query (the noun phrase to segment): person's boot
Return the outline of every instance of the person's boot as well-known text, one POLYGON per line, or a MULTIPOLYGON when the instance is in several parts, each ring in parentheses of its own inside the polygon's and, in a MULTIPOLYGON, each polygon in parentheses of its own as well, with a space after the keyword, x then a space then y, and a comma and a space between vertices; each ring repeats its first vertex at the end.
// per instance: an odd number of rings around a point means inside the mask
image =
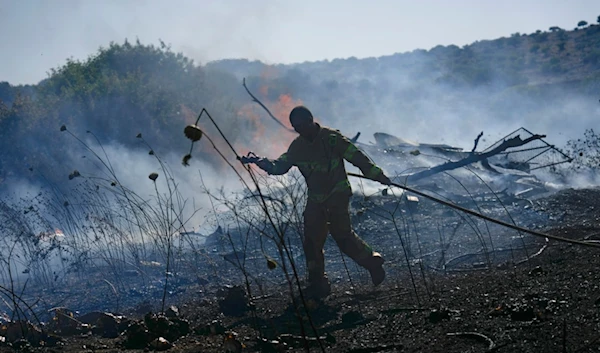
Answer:
POLYGON ((377 286, 383 282, 385 278, 385 271, 383 268, 383 264, 385 260, 378 252, 374 252, 368 264, 367 269, 370 273, 373 285, 377 286))
POLYGON ((318 299, 326 298, 331 292, 331 288, 330 283, 327 277, 324 277, 317 280, 312 280, 309 284, 305 289, 303 293, 305 297, 311 298, 318 299))

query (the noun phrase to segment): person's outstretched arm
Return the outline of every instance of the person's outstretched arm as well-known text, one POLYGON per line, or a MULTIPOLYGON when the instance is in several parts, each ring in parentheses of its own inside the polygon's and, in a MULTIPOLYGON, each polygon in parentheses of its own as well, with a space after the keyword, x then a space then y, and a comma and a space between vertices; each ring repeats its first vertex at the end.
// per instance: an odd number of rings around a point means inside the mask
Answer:
POLYGON ((271 175, 281 175, 287 173, 293 165, 293 164, 290 160, 287 152, 283 154, 278 158, 273 160, 266 158, 261 158, 255 163, 257 166, 271 175))
POLYGON ((331 140, 335 142, 334 148, 343 158, 361 170, 364 175, 369 178, 378 181, 383 184, 390 185, 391 181, 384 173, 381 168, 374 163, 346 137, 340 133, 336 131, 335 135, 331 136, 331 140))

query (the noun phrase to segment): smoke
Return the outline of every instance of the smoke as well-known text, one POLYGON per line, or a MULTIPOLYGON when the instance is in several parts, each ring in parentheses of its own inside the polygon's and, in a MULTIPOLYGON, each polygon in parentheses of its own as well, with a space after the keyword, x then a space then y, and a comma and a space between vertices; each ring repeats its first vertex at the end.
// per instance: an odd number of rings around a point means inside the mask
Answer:
POLYGON ((600 106, 592 97, 576 96, 567 91, 556 94, 559 98, 551 104, 547 101, 510 92, 511 88, 498 92, 485 88, 481 93, 474 89, 446 88, 442 86, 424 85, 402 81, 392 84, 388 82, 386 92, 379 93, 374 99, 357 92, 348 96, 343 96, 343 102, 356 102, 356 106, 335 105, 329 116, 322 116, 323 120, 330 125, 341 128, 344 133, 351 136, 358 132, 363 133, 360 141, 369 142, 375 132, 385 132, 406 139, 426 143, 443 143, 470 150, 477 135, 483 131, 484 136, 480 143, 480 148, 492 143, 520 127, 524 127, 532 132, 547 135, 549 140, 558 146, 564 146, 568 140, 579 138, 587 128, 594 126, 594 122, 600 115, 600 106), (419 89, 419 95, 411 97, 401 93, 419 89))
MULTIPOLYGON (((540 81, 515 85, 507 83, 506 75, 490 69, 489 78, 481 85, 445 83, 445 70, 434 57, 419 51, 392 58, 385 57, 361 61, 353 60, 343 60, 326 64, 310 63, 294 66, 298 73, 282 72, 279 79, 287 84, 280 87, 282 93, 292 92, 292 96, 309 107, 319 122, 337 129, 350 137, 361 131, 359 142, 368 144, 374 142, 373 133, 384 132, 406 139, 423 143, 446 144, 469 151, 474 147, 474 141, 479 133, 484 132, 476 150, 481 151, 522 127, 536 134, 546 135, 545 140, 562 150, 568 141, 580 138, 586 129, 593 127, 600 114, 600 108, 596 98, 575 89, 572 85, 540 81), (293 77, 306 77, 295 81, 293 77)), ((578 178, 569 181, 577 185, 582 184, 578 178)))
MULTIPOLYGON (((154 240, 183 231, 197 231, 207 235, 214 232, 217 226, 216 217, 222 217, 227 208, 222 206, 218 198, 233 198, 243 190, 243 184, 224 162, 222 166, 201 155, 213 147, 197 146, 189 166, 183 166, 181 157, 189 151, 167 151, 133 148, 117 142, 111 142, 101 145, 89 135, 85 135, 81 143, 66 140, 70 147, 60 160, 36 166, 35 171, 42 174, 50 170, 57 175, 63 175, 63 179, 52 181, 39 178, 36 183, 23 179, 5 181, 3 187, 8 191, 0 198, 1 216, 6 220, 0 228, 4 236, 0 260, 10 261, 15 280, 27 277, 29 272, 38 280, 55 272, 54 276, 65 276, 65 264, 76 263, 76 255, 89 251, 100 257, 118 247, 111 239, 121 239, 133 247, 140 243, 141 237, 154 240), (40 236, 59 228, 65 235, 59 244, 40 236), (157 176, 154 181, 150 177, 154 172, 157 176), (81 249, 87 244, 90 249, 81 249), (13 244, 24 244, 13 248, 13 244), (45 267, 39 270, 40 263, 45 267)), ((6 280, 7 274, 0 270, 0 281, 6 280)), ((204 139, 199 144, 208 144, 204 139)), ((230 162, 237 164, 233 157, 230 162)))
MULTIPOLYGON (((190 160, 190 166, 183 166, 182 157, 187 151, 167 151, 163 154, 159 151, 154 151, 150 154, 148 149, 133 148, 114 142, 102 146, 92 139, 87 139, 83 141, 90 149, 78 144, 71 148, 68 155, 63 156, 61 163, 47 168, 58 168, 64 176, 63 182, 48 184, 41 182, 32 183, 26 180, 10 180, 4 185, 9 192, 4 195, 6 199, 15 202, 34 198, 39 192, 48 192, 53 201, 62 204, 63 200, 81 199, 81 184, 92 184, 110 193, 123 191, 155 207, 157 200, 161 199, 165 208, 167 200, 173 203, 173 207, 182 210, 182 220, 187 228, 196 228, 210 221, 213 211, 209 194, 217 195, 222 192, 225 196, 241 192, 243 185, 235 174, 221 165, 216 165, 203 159, 201 151, 197 152, 195 157, 190 160), (154 182, 148 177, 153 173, 159 174, 154 182)), ((63 227, 59 223, 55 227, 63 227)), ((45 167, 38 166, 42 171, 45 167)))
MULTIPOLYGON (((159 150, 150 155, 147 150, 137 149, 132 149, 116 143, 112 143, 104 147, 106 154, 105 160, 110 164, 119 183, 143 199, 148 200, 159 198, 176 200, 181 199, 177 206, 181 206, 184 210, 182 220, 186 221, 186 226, 196 228, 206 222, 206 216, 212 212, 212 206, 209 194, 216 194, 219 189, 224 190, 225 194, 238 193, 243 186, 234 173, 225 171, 222 166, 216 166, 205 161, 199 156, 190 160, 190 166, 183 166, 182 157, 188 151, 169 151, 163 156, 159 150), (155 182, 148 177, 153 173, 159 174, 155 182)), ((82 163, 79 170, 83 175, 99 175, 101 171, 87 163, 82 163)), ((92 144, 93 148, 99 148, 92 144)))

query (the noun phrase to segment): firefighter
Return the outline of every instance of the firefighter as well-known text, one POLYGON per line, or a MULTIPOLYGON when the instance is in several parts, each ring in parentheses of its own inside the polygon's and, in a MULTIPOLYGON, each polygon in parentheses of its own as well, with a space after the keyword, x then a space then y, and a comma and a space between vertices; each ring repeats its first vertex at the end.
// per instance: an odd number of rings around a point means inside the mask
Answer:
POLYGON ((262 158, 255 162, 257 166, 273 176, 287 173, 292 166, 297 166, 306 181, 308 192, 306 206, 304 212, 304 237, 303 246, 307 263, 308 281, 307 294, 319 298, 327 297, 331 289, 329 281, 325 273, 323 247, 329 231, 341 251, 370 272, 372 282, 376 286, 382 283, 385 277, 385 272, 383 268, 384 258, 359 237, 352 229, 349 212, 349 200, 352 192, 343 161, 348 161, 360 169, 365 176, 387 185, 391 182, 381 169, 377 166, 346 137, 336 130, 320 125, 314 121, 312 113, 305 106, 298 106, 292 110, 289 117, 292 126, 299 135, 289 146, 288 151, 275 160, 262 158))

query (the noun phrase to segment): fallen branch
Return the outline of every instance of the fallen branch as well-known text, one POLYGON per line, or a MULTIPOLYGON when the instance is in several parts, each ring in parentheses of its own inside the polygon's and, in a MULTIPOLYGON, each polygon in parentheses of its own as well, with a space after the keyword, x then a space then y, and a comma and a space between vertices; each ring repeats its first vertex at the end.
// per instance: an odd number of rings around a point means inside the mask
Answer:
POLYGON ((600 232, 595 232, 597 233, 592 233, 587 235, 582 239, 584 240, 588 240, 588 242, 590 238, 593 237, 600 235, 600 232))
MULTIPOLYGON (((416 173, 398 177, 400 178, 404 178, 405 183, 414 182, 423 178, 428 177, 441 172, 456 169, 479 161, 483 161, 506 150, 507 149, 522 146, 532 141, 541 139, 547 136, 543 135, 537 135, 537 134, 523 140, 520 137, 520 135, 504 141, 497 147, 487 152, 481 153, 472 153, 467 157, 460 160, 447 162, 416 173)), ((478 140, 475 140, 477 145, 478 140)))
POLYGON ((456 332, 452 333, 448 333, 445 335, 450 336, 462 336, 469 337, 488 343, 488 350, 491 350, 490 351, 494 349, 495 345, 494 341, 488 337, 480 333, 476 332, 456 332))
POLYGON ((243 86, 248 94, 251 96, 252 100, 258 104, 268 113, 270 117, 278 123, 281 127, 290 132, 295 132, 294 130, 287 127, 278 119, 274 116, 266 106, 252 94, 246 85, 245 78, 243 78, 243 86))
MULTIPOLYGON (((430 267, 434 270, 439 271, 449 271, 451 272, 456 270, 451 269, 454 263, 458 262, 458 263, 462 262, 460 260, 470 257, 482 256, 486 254, 483 252, 479 252, 477 253, 468 253, 457 256, 449 260, 445 263, 443 268, 436 267, 430 267)), ((528 261, 542 254, 544 250, 546 250, 549 244, 549 239, 545 237, 545 243, 537 252, 530 256, 524 259, 515 262, 515 265, 519 265, 528 261)), ((505 252, 512 252, 522 250, 527 250, 527 247, 523 247, 521 248, 506 248, 495 249, 487 253, 490 254, 497 254, 505 252)), ((488 266, 476 269, 461 269, 457 272, 473 271, 480 270, 489 270, 488 266)))
POLYGON ((475 153, 475 151, 478 145, 480 139, 483 135, 483 130, 476 138, 474 141, 474 145, 472 150, 470 151, 473 153, 475 153))
POLYGON ((549 239, 547 238, 544 240, 546 241, 545 243, 540 250, 532 255, 526 259, 524 259, 515 263, 515 265, 519 265, 530 260, 531 259, 540 255, 547 249, 549 243, 549 239))

